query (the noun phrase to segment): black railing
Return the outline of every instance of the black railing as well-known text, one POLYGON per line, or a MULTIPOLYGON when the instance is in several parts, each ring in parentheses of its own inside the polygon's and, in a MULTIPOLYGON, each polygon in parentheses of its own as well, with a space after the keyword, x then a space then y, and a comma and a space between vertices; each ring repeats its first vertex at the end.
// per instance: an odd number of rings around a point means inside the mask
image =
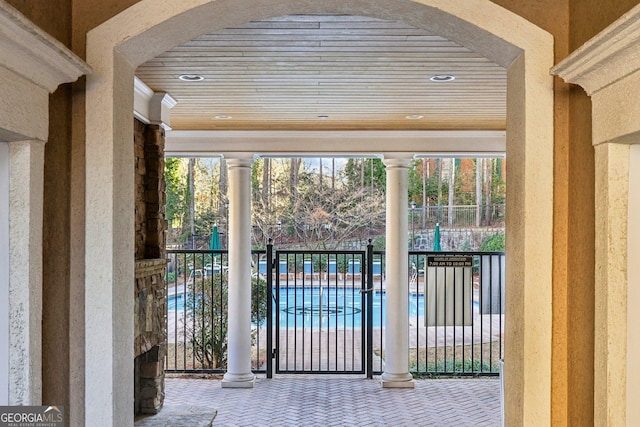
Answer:
MULTIPOLYGON (((197 372, 220 373, 227 369, 227 346, 228 284, 227 279, 228 255, 226 250, 168 250, 167 291, 167 354, 165 369, 170 372, 197 372)), ((256 371, 265 371, 266 367, 267 353, 263 343, 265 331, 262 326, 266 323, 267 310, 266 293, 267 288, 265 277, 259 270, 259 259, 264 258, 265 250, 252 251, 252 368, 256 371)))
MULTIPOLYGON (((499 360, 503 357, 505 277, 504 252, 436 252, 410 251, 407 290, 409 301, 409 368, 412 373, 420 375, 499 375, 499 360)), ((377 329, 374 325, 373 353, 374 373, 382 373, 384 366, 383 326, 377 329)), ((372 276, 374 294, 385 294, 384 276, 385 252, 373 252, 374 260, 380 256, 383 274, 372 276)))
MULTIPOLYGON (((366 251, 276 251, 268 244, 267 251, 253 251, 252 290, 252 370, 270 375, 275 372, 365 372, 368 377, 383 372, 385 355, 384 336, 386 285, 386 255, 369 245, 366 251), (268 319, 273 319, 270 329, 268 319)), ((419 375, 497 375, 504 348, 504 253, 467 252, 463 253, 410 251, 406 289, 409 300, 409 365, 412 372, 419 375)), ((224 372, 226 367, 227 271, 227 251, 196 251, 174 250, 168 252, 170 261, 167 277, 168 352, 166 370, 176 372, 224 372)))

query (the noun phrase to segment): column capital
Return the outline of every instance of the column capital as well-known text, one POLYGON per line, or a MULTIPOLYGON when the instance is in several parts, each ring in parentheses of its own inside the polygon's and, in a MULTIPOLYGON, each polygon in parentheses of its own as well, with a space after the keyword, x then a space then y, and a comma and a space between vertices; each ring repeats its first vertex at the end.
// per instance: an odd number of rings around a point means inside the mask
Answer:
POLYGON ((414 158, 414 153, 389 153, 383 155, 383 162, 387 168, 408 168, 411 162, 414 158))
POLYGON ((226 161, 229 168, 242 167, 251 167, 255 159, 254 153, 236 152, 226 152, 222 154, 226 161))

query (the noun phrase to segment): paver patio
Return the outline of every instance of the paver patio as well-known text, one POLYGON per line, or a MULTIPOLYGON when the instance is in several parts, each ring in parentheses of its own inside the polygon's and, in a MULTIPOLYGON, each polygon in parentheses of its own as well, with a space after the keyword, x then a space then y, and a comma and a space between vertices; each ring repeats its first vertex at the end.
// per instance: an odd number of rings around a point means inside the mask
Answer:
POLYGON ((498 378, 440 379, 423 379, 415 381, 415 389, 383 389, 377 379, 367 380, 361 376, 333 375, 279 375, 271 380, 259 375, 253 389, 222 389, 219 379, 201 379, 167 378, 166 383, 166 397, 164 407, 160 414, 136 420, 136 427, 162 426, 185 427, 210 426, 436 426, 441 427, 486 426, 495 427, 500 426, 500 382, 498 378))

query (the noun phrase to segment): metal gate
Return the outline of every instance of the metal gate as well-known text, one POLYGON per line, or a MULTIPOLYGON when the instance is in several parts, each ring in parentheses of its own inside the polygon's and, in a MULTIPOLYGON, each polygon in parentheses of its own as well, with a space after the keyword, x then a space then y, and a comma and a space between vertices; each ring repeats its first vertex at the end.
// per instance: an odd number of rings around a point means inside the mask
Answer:
POLYGON ((275 362, 275 373, 337 373, 354 374, 367 372, 367 348, 367 324, 369 320, 367 314, 367 275, 365 251, 276 251, 273 255, 269 247, 266 258, 270 261, 268 282, 275 285, 268 287, 270 301, 267 328, 270 356, 267 362, 268 377, 273 371, 271 363, 275 362))

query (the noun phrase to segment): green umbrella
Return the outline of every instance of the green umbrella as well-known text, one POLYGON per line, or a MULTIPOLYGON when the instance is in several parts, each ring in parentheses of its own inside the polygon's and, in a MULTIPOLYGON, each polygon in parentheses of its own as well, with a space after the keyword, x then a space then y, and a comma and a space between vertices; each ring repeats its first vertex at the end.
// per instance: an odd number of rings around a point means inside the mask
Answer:
POLYGON ((212 232, 210 242, 210 250, 220 250, 221 246, 220 237, 217 224, 214 224, 212 232))
POLYGON ((433 250, 436 251, 442 251, 441 244, 440 239, 441 241, 440 234, 440 230, 439 223, 437 223, 435 228, 434 237, 434 246, 433 250))

